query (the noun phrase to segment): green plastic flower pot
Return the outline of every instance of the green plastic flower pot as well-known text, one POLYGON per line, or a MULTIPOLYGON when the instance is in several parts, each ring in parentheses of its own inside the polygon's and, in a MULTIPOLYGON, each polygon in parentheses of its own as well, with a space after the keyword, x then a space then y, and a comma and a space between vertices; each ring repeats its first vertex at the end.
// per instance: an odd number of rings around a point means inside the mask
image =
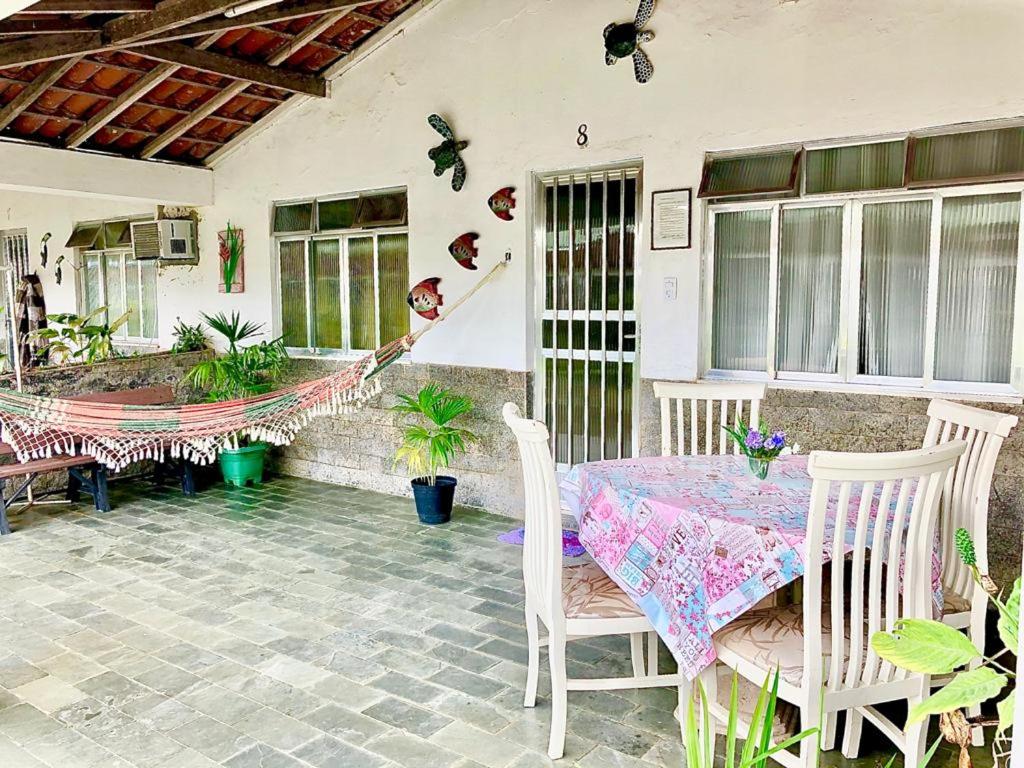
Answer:
POLYGON ((226 484, 243 487, 250 483, 254 486, 259 486, 262 481, 267 444, 263 443, 255 443, 248 446, 232 450, 223 450, 220 455, 219 461, 223 478, 226 484))

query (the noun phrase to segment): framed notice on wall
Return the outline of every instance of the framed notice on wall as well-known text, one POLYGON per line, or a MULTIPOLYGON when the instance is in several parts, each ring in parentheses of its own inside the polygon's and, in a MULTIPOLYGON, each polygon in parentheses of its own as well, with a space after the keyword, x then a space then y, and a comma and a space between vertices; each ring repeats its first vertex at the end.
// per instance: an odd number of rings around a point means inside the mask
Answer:
POLYGON ((652 250, 686 249, 691 247, 692 221, 692 188, 674 190, 656 191, 652 193, 652 210, 651 245, 652 250))

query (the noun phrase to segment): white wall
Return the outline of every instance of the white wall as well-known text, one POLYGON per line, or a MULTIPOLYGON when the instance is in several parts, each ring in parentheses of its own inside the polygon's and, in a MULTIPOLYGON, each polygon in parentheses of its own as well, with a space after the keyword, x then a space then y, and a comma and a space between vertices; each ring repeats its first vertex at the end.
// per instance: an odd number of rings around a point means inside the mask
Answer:
MULTIPOLYGON (((691 0, 660 3, 651 25, 658 38, 646 46, 656 70, 652 82, 638 87, 627 62, 610 69, 604 65, 601 34, 606 23, 633 15, 636 0, 441 0, 398 38, 338 79, 328 101, 310 101, 221 164, 215 174, 217 203, 203 231, 206 245, 228 217, 247 231, 247 291, 229 302, 251 314, 266 314, 271 303, 268 215, 270 200, 398 185, 409 186, 412 282, 437 274, 449 302, 469 287, 477 274, 460 269, 448 256, 447 243, 468 229, 481 232, 482 268, 494 262, 508 246, 515 252, 512 272, 450 322, 422 341, 414 356, 420 360, 523 369, 533 366, 527 339, 531 322, 528 187, 531 172, 643 159, 645 195, 656 188, 698 187, 703 153, 708 150, 899 131, 928 126, 1024 114, 1024 92, 1019 83, 1019 38, 1024 29, 1024 6, 1016 0, 691 0), (433 176, 426 152, 438 139, 424 120, 434 110, 447 116, 458 134, 468 140, 469 182, 460 194, 433 176), (506 183, 520 188, 516 223, 501 223, 486 210, 486 197, 506 183), (581 151, 575 143, 577 125, 588 123, 591 146, 581 151)), ((687 378, 696 376, 700 249, 653 253, 641 250, 643 375, 687 378), (667 303, 660 294, 663 277, 679 278, 678 300, 667 303)), ((698 247, 703 233, 699 208, 693 234, 698 247)), ((216 280, 207 277, 202 296, 210 298, 216 280)), ((216 272, 209 257, 201 269, 216 272)))
MULTIPOLYGON (((656 69, 651 83, 637 86, 627 62, 610 69, 604 65, 601 32, 607 23, 633 15, 637 0, 440 0, 417 17, 403 33, 335 81, 330 99, 309 101, 222 162, 215 171, 215 205, 202 211, 200 267, 161 272, 160 320, 165 343, 176 314, 192 320, 198 310, 239 309, 251 319, 270 319, 272 302, 269 213, 272 200, 404 185, 409 189, 412 281, 439 275, 449 304, 481 275, 460 269, 448 255, 447 243, 467 229, 481 232, 481 268, 489 267, 510 247, 516 256, 508 275, 417 346, 416 360, 522 369, 533 367, 527 332, 533 321, 528 188, 532 173, 638 159, 644 161, 645 229, 640 254, 643 376, 685 378, 696 376, 702 210, 695 211, 693 250, 650 253, 646 220, 650 190, 698 185, 703 152, 710 150, 901 131, 927 126, 1024 115, 1024 88, 1020 88, 1019 41, 1024 28, 1024 3, 1006 0, 661 0, 651 24, 658 38, 646 46, 656 69), (432 175, 426 151, 439 140, 425 120, 434 111, 447 115, 457 133, 468 141, 469 182, 460 194, 432 175), (246 292, 228 297, 217 292, 216 233, 228 220, 246 230, 246 292), (517 185, 520 203, 514 224, 495 219, 484 204, 494 189, 517 185), (679 278, 678 300, 666 303, 660 292, 665 276, 679 278), (575 143, 578 124, 589 125, 590 147, 581 150, 575 143)), ((65 221, 98 216, 78 213, 86 203, 75 203, 65 221)), ((61 242, 56 225, 46 225, 61 242)))

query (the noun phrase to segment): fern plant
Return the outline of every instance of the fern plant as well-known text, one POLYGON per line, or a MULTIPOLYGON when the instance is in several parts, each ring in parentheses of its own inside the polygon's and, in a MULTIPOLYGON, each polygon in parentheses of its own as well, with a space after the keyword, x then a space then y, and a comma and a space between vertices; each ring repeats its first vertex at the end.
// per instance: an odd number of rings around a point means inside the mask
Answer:
POLYGON ((428 485, 436 485, 438 471, 448 467, 457 454, 464 452, 470 443, 478 439, 470 430, 451 424, 456 420, 471 412, 475 406, 470 398, 453 393, 434 382, 423 387, 415 397, 403 394, 398 395, 400 402, 392 407, 393 411, 416 418, 404 426, 402 443, 395 454, 395 463, 405 463, 411 477, 424 480, 428 485))

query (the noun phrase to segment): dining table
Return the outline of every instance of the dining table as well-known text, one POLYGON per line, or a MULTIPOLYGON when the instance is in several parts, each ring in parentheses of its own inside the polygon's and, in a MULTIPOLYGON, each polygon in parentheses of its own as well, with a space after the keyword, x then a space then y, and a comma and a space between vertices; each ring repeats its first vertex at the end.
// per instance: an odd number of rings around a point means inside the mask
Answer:
MULTIPOLYGON (((746 456, 724 455, 632 458, 575 465, 559 482, 563 509, 577 520, 580 541, 592 558, 641 609, 678 662, 681 672, 691 680, 716 658, 712 635, 718 630, 805 573, 807 553, 805 544, 812 484, 805 455, 784 455, 773 461, 767 479, 761 480, 751 473, 746 456)), ((825 563, 831 560, 836 511, 831 507, 826 516, 824 543, 819 555, 825 563)), ((932 568, 935 597, 941 607, 940 563, 936 549, 932 568)), ((847 552, 852 550, 853 531, 850 525, 846 537, 847 552)))

